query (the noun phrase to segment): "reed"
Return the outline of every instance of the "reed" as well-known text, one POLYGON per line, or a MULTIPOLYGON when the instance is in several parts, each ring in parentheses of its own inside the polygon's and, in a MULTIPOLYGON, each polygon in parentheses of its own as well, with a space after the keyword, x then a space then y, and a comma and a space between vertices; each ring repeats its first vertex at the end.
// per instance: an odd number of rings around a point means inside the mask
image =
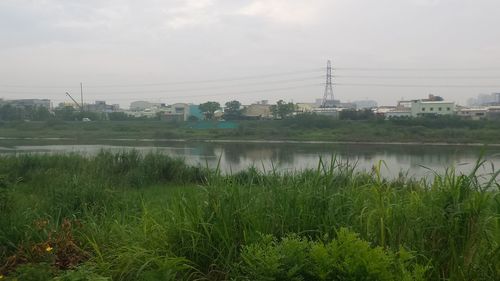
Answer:
MULTIPOLYGON (((381 178, 380 171, 385 168, 383 162, 377 163, 371 172, 356 172, 355 163, 340 162, 336 157, 320 160, 316 169, 283 173, 274 170, 262 172, 254 168, 226 176, 218 171, 185 165, 183 161, 155 153, 143 155, 137 152, 110 153, 104 151, 97 156, 87 157, 79 155, 26 155, 0 157, 0 271, 6 280, 21 276, 27 280, 48 280, 26 278, 46 274, 57 280, 254 280, 261 276, 262 280, 342 280, 341 276, 353 280, 365 280, 361 276, 372 276, 374 280, 500 280, 500 187, 495 179, 500 172, 490 175, 491 181, 476 176, 477 169, 466 175, 458 174, 452 169, 431 179, 414 179, 402 177, 392 180, 381 178)), ((477 167, 486 164, 478 160, 477 167)))

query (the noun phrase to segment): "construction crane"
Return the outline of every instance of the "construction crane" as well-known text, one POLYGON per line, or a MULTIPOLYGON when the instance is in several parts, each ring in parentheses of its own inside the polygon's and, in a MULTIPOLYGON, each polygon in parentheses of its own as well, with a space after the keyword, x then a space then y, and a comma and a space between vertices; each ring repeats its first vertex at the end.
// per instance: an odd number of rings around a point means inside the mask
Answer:
POLYGON ((78 103, 71 95, 70 93, 66 92, 66 95, 79 107, 81 112, 83 112, 83 104, 78 103))

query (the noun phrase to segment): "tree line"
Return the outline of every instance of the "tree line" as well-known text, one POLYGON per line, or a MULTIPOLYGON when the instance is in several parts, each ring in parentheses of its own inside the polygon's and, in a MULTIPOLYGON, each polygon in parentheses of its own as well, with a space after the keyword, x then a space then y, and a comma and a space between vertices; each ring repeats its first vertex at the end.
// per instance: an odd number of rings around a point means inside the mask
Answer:
POLYGON ((81 111, 69 106, 63 107, 59 107, 51 111, 48 108, 40 106, 16 106, 9 104, 0 105, 0 121, 47 121, 51 120, 72 121, 80 121, 86 118, 93 120, 100 120, 123 121, 141 119, 129 115, 123 112, 102 113, 86 111, 81 111))
MULTIPOLYGON (((224 111, 222 115, 223 119, 228 120, 242 120, 247 118, 244 115, 244 109, 240 101, 234 100, 225 103, 224 111)), ((275 119, 283 119, 288 117, 297 111, 297 106, 292 102, 287 103, 280 99, 276 104, 270 106, 270 111, 275 119)), ((206 120, 212 120, 216 118, 215 113, 220 110, 222 110, 220 103, 212 101, 208 101, 199 105, 199 109, 204 115, 206 120)))
MULTIPOLYGON (((100 112, 80 111, 70 106, 64 107, 59 107, 50 112, 46 107, 36 106, 16 106, 9 104, 0 105, 0 121, 21 121, 25 120, 36 121, 61 120, 62 121, 81 121, 84 117, 93 120, 107 120, 116 121, 145 120, 149 118, 131 116, 123 112, 99 113, 100 112)), ((234 100, 225 103, 224 113, 219 102, 211 101, 206 102, 199 105, 200 110, 206 120, 213 120, 219 118, 226 120, 245 120, 249 118, 244 113, 244 109, 240 101, 234 100), (220 110, 220 115, 216 114, 220 110)), ((287 119, 296 116, 298 108, 296 104, 279 100, 273 105, 268 106, 273 119, 287 119)), ((375 114, 370 110, 344 110, 340 112, 339 119, 344 120, 365 120, 376 119, 375 114)), ((152 119, 161 119, 161 113, 157 117, 152 119)), ((195 116, 189 121, 196 121, 195 116)))
MULTIPOLYGON (((297 105, 291 102, 286 102, 282 100, 278 100, 275 105, 270 105, 270 111, 274 119, 285 119, 293 117, 297 115, 298 107, 297 105)), ((339 112, 339 119, 344 120, 368 120, 377 119, 377 117, 372 110, 368 109, 360 110, 350 109, 346 109, 339 112)), ((241 120, 246 119, 243 113, 244 110, 241 103, 236 100, 225 102, 225 109, 222 118, 226 120, 241 120)), ((220 103, 212 101, 208 101, 199 105, 199 109, 204 115, 206 120, 212 120, 216 118, 215 113, 222 109, 220 103)))

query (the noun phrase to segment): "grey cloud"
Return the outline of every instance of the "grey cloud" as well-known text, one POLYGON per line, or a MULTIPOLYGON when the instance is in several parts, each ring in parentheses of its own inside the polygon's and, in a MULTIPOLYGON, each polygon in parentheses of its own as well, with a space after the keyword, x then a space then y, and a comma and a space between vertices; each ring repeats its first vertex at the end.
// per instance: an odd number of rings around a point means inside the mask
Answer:
MULTIPOLYGON (((187 0, 150 1, 116 0, 101 1, 53 0, 36 1, 18 0, 5 0, 0 3, 0 53, 0 84, 76 84, 81 80, 90 84, 140 83, 242 76, 323 67, 326 59, 333 59, 335 66, 452 68, 457 67, 495 67, 500 61, 500 38, 496 29, 500 22, 497 12, 500 8, 500 2, 493 0, 407 0, 335 0, 187 0)), ((493 88, 448 89, 444 88, 383 88, 339 87, 334 90, 340 99, 353 100, 366 97, 377 99, 384 103, 393 103, 400 97, 424 96, 430 92, 461 101, 480 92, 499 91, 493 88)), ((321 85, 307 89, 249 95, 234 96, 247 103, 262 98, 273 100, 281 98, 306 101, 321 97, 322 89, 321 85)), ((173 102, 168 93, 150 94, 141 97, 173 102)), ((109 96, 126 104, 134 95, 116 95, 109 96)), ((218 96, 218 91, 206 91, 207 95, 214 94, 214 99, 224 101, 232 96, 218 96)), ((198 102, 208 98, 185 96, 185 101, 198 102)), ((338 82, 369 83, 366 79, 352 79, 338 82)), ((89 98, 102 98, 103 93, 89 91, 89 98)), ((0 87, 0 97, 13 97, 4 90, 0 87)), ((441 83, 471 83, 476 81, 450 81, 441 83)), ((58 98, 59 94, 55 93, 50 97, 58 98)), ((413 84, 423 81, 409 80, 413 84)), ((485 81, 491 84, 498 81, 485 81)))

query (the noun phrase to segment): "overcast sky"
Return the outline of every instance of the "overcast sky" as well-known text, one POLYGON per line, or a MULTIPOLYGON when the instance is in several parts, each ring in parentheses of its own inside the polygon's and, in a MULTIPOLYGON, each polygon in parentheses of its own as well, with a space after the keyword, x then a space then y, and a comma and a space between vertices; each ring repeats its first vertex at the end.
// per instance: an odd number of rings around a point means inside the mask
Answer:
POLYGON ((248 103, 264 99, 274 102, 279 99, 297 102, 311 102, 323 96, 324 70, 328 58, 333 61, 335 80, 335 97, 346 102, 368 98, 383 104, 393 104, 399 99, 421 98, 431 93, 462 103, 468 98, 481 93, 500 92, 500 1, 495 0, 143 0, 0 0, 0 98, 49 98, 57 102, 66 100, 64 91, 79 92, 79 83, 83 81, 86 101, 102 100, 127 106, 134 100, 146 100, 166 102, 203 102, 209 100, 224 102, 235 99, 248 103), (385 68, 402 69, 389 71, 385 68))

